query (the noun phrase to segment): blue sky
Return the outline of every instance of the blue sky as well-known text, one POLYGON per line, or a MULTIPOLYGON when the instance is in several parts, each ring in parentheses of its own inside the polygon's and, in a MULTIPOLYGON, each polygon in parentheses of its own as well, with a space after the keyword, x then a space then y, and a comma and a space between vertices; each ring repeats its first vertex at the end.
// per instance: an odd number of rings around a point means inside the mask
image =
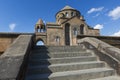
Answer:
POLYGON ((85 19, 87 24, 94 28, 99 28, 101 32, 101 35, 107 35, 107 36, 111 35, 116 36, 120 36, 120 0, 0 0, 0 32, 27 32, 29 33, 34 32, 34 28, 35 24, 39 18, 42 18, 44 22, 55 22, 55 14, 65 6, 68 5, 80 11, 82 15, 83 15, 85 19))

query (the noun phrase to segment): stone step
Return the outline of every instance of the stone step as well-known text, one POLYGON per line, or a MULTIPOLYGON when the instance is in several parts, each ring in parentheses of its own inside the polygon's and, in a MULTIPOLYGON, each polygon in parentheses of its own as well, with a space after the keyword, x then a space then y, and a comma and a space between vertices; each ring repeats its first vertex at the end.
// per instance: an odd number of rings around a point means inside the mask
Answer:
POLYGON ((96 68, 105 67, 105 64, 103 62, 93 61, 91 62, 83 62, 73 63, 69 63, 65 64, 67 63, 63 64, 58 64, 48 65, 34 66, 29 66, 28 69, 28 74, 39 74, 50 73, 54 72, 52 73, 56 72, 69 71, 78 70, 87 69, 96 68))
POLYGON ((88 52, 83 52, 85 53, 58 53, 50 54, 44 53, 36 54, 32 53, 30 57, 30 58, 34 58, 32 59, 36 58, 41 59, 54 58, 61 58, 68 57, 72 57, 85 56, 92 56, 92 53, 88 52))
POLYGON ((37 46, 33 48, 36 49, 74 49, 72 48, 77 49, 82 49, 82 47, 80 46, 37 46))
POLYGON ((79 52, 83 51, 82 52, 87 50, 85 49, 35 49, 31 51, 34 53, 36 53, 40 52, 44 53, 57 52, 79 52))
POLYGON ((51 52, 47 51, 39 52, 41 51, 36 52, 38 51, 32 51, 32 54, 60 54, 65 53, 63 54, 74 53, 85 53, 89 51, 81 51, 69 52, 59 51, 61 52, 57 51, 51 52))
POLYGON ((84 80, 93 79, 97 78, 110 76, 115 75, 115 71, 113 69, 103 68, 93 68, 95 69, 90 69, 80 70, 72 71, 58 72, 54 73, 50 74, 52 73, 46 74, 38 74, 36 75, 37 74, 27 75, 28 76, 24 79, 27 80, 84 80))
POLYGON ((46 59, 42 59, 36 58, 29 60, 29 64, 32 65, 42 65, 47 64, 45 65, 56 64, 67 63, 80 62, 86 62, 93 61, 97 61, 97 58, 94 56, 84 56, 80 57, 72 57, 58 58, 46 59))
POLYGON ((93 79, 89 79, 92 80, 120 80, 120 77, 118 76, 111 76, 107 77, 99 78, 93 79))

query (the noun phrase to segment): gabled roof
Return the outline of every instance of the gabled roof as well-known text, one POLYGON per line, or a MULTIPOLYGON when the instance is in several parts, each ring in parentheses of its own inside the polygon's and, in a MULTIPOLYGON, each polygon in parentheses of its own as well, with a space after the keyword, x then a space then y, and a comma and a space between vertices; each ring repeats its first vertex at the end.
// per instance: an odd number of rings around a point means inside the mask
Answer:
POLYGON ((36 24, 39 24, 44 25, 42 18, 41 20, 40 18, 36 24))
POLYGON ((71 9, 75 10, 77 10, 73 8, 67 5, 68 6, 66 6, 62 9, 61 10, 71 9))

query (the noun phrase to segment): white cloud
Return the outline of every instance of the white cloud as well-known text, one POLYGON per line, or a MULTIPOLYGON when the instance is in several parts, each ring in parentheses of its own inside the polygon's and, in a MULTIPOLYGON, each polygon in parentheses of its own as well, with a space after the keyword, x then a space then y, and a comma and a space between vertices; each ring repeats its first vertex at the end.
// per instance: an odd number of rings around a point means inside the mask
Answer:
POLYGON ((97 8, 91 8, 87 13, 89 14, 95 12, 101 11, 105 8, 104 7, 101 7, 97 8))
POLYGON ((120 36, 120 30, 117 32, 116 32, 110 36, 120 36))
POLYGON ((97 17, 101 14, 99 13, 98 13, 94 16, 92 17, 97 17))
POLYGON ((108 15, 108 16, 112 17, 113 20, 116 20, 120 18, 120 6, 117 7, 109 12, 108 15))
POLYGON ((102 29, 104 27, 102 26, 104 25, 98 24, 94 26, 94 29, 102 29))
POLYGON ((9 24, 10 31, 13 31, 15 29, 16 25, 15 23, 10 23, 12 24, 9 24))

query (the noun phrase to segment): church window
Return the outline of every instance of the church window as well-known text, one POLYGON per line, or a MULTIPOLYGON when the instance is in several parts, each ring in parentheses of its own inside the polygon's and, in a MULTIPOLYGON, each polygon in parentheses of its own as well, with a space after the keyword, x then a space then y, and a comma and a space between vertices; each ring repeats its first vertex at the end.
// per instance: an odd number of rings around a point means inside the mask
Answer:
POLYGON ((38 32, 39 32, 39 26, 36 26, 35 31, 38 32))
POLYGON ((84 34, 84 25, 82 23, 80 26, 80 34, 84 34))
POLYGON ((65 13, 66 17, 68 17, 68 12, 65 13))
POLYGON ((74 14, 75 13, 71 12, 71 16, 74 16, 74 14))
POLYGON ((76 37, 77 35, 77 29, 75 27, 73 30, 73 33, 76 37))
POLYGON ((37 29, 39 29, 39 26, 37 26, 37 29))
POLYGON ((58 36, 56 36, 55 40, 56 42, 60 42, 60 37, 58 36))
POLYGON ((39 27, 38 25, 36 31, 39 32, 39 27))

